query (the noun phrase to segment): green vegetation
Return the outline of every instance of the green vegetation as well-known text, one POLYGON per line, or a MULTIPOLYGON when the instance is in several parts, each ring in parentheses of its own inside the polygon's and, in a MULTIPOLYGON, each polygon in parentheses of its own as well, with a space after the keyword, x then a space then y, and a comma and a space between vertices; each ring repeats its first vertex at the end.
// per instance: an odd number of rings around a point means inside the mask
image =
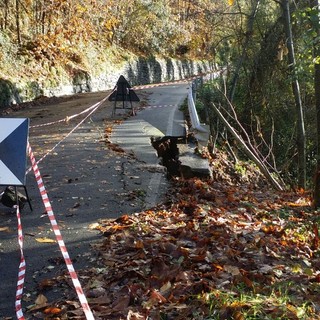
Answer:
MULTIPOLYGON (((284 9, 287 2, 253 1, 250 5, 240 1, 230 1, 237 5, 235 15, 242 18, 232 25, 233 31, 227 35, 226 29, 221 39, 223 46, 219 47, 216 58, 219 64, 225 66, 225 71, 222 76, 201 86, 197 93, 197 108, 202 121, 209 122, 216 146, 224 147, 237 160, 246 159, 239 145, 226 131, 212 108, 212 104, 218 106, 228 120, 244 140, 272 173, 283 179, 286 187, 292 188, 301 187, 305 189, 313 187, 317 161, 318 135, 316 120, 317 115, 315 93, 319 85, 315 80, 314 75, 319 58, 315 51, 319 39, 318 32, 319 28, 318 9, 305 0, 296 5, 289 1, 296 62, 293 70, 289 59, 290 55, 286 31, 287 26, 284 21, 284 9), (299 84, 302 118, 300 117, 297 102, 297 93, 292 90, 295 83, 299 84), (304 127, 305 133, 300 130, 304 127)), ((319 194, 319 189, 315 194, 319 194)))

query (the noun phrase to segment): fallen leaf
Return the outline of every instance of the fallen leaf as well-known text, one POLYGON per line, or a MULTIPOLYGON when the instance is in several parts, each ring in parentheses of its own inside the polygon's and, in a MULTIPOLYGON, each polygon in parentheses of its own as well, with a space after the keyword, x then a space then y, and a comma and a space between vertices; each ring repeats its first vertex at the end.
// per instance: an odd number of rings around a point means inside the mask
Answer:
MULTIPOLYGON (((87 297, 97 319, 118 319, 135 320, 158 319, 163 316, 169 319, 209 319, 213 318, 242 320, 257 311, 273 319, 295 319, 300 318, 317 319, 317 313, 320 309, 319 290, 320 277, 318 253, 312 249, 319 248, 318 227, 313 226, 314 220, 318 224, 320 213, 296 206, 288 207, 288 203, 295 203, 297 194, 289 192, 276 192, 263 187, 256 188, 250 185, 235 182, 233 178, 224 179, 232 165, 224 167, 219 162, 220 167, 213 171, 215 179, 211 182, 198 179, 173 179, 173 191, 169 193, 169 201, 151 209, 130 215, 123 215, 116 219, 105 219, 91 225, 108 237, 92 246, 97 252, 93 267, 82 270, 80 276, 87 297), (239 299, 242 291, 249 297, 246 303, 239 299)), ((66 311, 66 318, 83 319, 83 312, 79 303, 66 301, 61 300, 53 305, 66 311)), ((127 180, 140 175, 130 169, 126 173, 127 180)), ((66 276, 60 276, 57 285, 67 283, 66 276)), ((128 194, 138 195, 129 191, 118 195, 127 199, 128 194)), ((50 288, 50 282, 43 282, 43 289, 50 288)))
POLYGON ((98 229, 100 225, 100 224, 96 222, 97 223, 94 223, 90 224, 88 228, 91 230, 98 229))
POLYGON ((55 243, 56 241, 56 240, 48 238, 35 238, 37 242, 44 243, 55 243))
POLYGON ((126 309, 129 306, 130 302, 130 296, 128 295, 124 296, 120 296, 114 303, 112 309, 115 311, 122 311, 126 309))
POLYGON ((224 268, 224 270, 231 274, 231 275, 235 276, 240 274, 240 271, 238 267, 229 265, 225 265, 224 268))
POLYGON ((149 309, 159 304, 166 302, 167 300, 160 292, 156 290, 152 290, 149 300, 143 303, 143 306, 148 309, 149 309))
POLYGON ((143 249, 144 248, 144 244, 143 241, 139 240, 135 242, 135 248, 138 249, 143 249))
POLYGON ((172 285, 170 281, 169 281, 165 283, 160 289, 161 294, 163 294, 169 290, 170 288, 171 290, 172 285))
POLYGON ((259 270, 261 273, 266 274, 272 271, 273 271, 273 267, 269 265, 262 265, 259 269, 259 270))
POLYGON ((54 307, 50 307, 46 308, 43 312, 46 314, 50 314, 54 315, 52 314, 57 314, 61 313, 62 310, 60 308, 54 307))
POLYGON ((36 299, 35 302, 35 304, 39 307, 44 306, 46 305, 48 300, 47 299, 43 294, 39 294, 36 299))
POLYGON ((39 283, 38 287, 42 290, 49 288, 50 288, 56 284, 56 281, 51 279, 44 279, 39 283))
POLYGON ((138 312, 134 312, 131 310, 130 309, 127 316, 127 320, 144 320, 147 318, 144 315, 138 312))
POLYGON ((8 227, 0 227, 0 232, 11 232, 10 228, 8 227))

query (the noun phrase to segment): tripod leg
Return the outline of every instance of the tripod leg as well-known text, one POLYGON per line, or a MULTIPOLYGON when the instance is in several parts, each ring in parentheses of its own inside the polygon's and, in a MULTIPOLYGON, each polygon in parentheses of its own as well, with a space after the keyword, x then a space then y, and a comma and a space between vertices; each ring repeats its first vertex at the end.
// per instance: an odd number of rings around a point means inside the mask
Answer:
POLYGON ((19 202, 18 191, 17 186, 13 187, 15 188, 16 204, 18 206, 19 206, 19 202))
POLYGON ((33 210, 29 196, 27 190, 26 186, 24 186, 25 193, 27 198, 28 203, 31 211, 33 211, 33 210))
POLYGON ((112 117, 114 117, 116 112, 116 99, 115 101, 112 112, 112 117))

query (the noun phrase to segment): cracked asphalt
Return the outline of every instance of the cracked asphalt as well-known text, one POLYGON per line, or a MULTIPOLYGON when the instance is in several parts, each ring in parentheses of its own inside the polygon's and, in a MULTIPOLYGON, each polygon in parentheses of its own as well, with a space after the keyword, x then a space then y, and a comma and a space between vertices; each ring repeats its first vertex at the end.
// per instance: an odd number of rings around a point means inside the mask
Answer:
MULTIPOLYGON (((155 205, 163 200, 169 184, 165 177, 165 170, 158 163, 155 151, 149 142, 149 135, 152 131, 147 134, 145 144, 135 153, 131 142, 115 131, 114 141, 122 145, 126 152, 118 152, 107 146, 105 130, 114 124, 114 120, 123 118, 123 110, 118 110, 122 114, 111 118, 113 103, 106 101, 71 134, 67 136, 70 131, 84 118, 85 114, 71 120, 48 126, 35 126, 67 118, 84 110, 105 98, 110 92, 99 92, 82 94, 46 102, 9 113, 6 117, 30 118, 29 142, 37 160, 41 159, 58 143, 57 147, 41 160, 39 167, 57 221, 70 256, 76 270, 90 267, 94 262, 95 253, 90 245, 101 238, 100 234, 91 226, 100 219, 116 218, 124 214, 131 214, 155 205), (148 153, 150 158, 140 157, 148 153), (129 142, 129 147, 122 142, 129 142)), ((27 204, 22 211, 22 223, 24 238, 24 253, 27 266, 24 293, 22 304, 24 309, 33 304, 38 292, 37 287, 43 279, 53 277, 66 270, 65 264, 61 262, 61 255, 57 243, 38 242, 39 238, 55 239, 39 193, 33 173, 27 174, 26 185, 33 208, 31 212, 27 204)), ((15 319, 15 295, 20 255, 17 237, 17 222, 16 213, 0 204, 0 319, 15 319)), ((146 105, 150 99, 153 106, 166 104, 163 94, 153 88, 136 91, 142 101, 141 105, 146 105), (159 96, 153 95, 157 91, 159 96)), ((50 299, 59 298, 62 294, 58 290, 51 293, 50 299)), ((186 93, 187 86, 185 83, 181 93, 180 102, 186 93)), ((116 127, 120 129, 134 117, 116 127)), ((25 319, 31 319, 25 311, 25 319)), ((178 89, 173 87, 173 92, 178 89)))

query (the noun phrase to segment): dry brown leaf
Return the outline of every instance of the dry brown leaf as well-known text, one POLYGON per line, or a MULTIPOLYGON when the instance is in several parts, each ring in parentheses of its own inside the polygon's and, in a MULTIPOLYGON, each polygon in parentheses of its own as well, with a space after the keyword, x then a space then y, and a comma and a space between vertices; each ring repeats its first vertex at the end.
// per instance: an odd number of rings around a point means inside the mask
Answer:
POLYGON ((102 296, 100 296, 96 298, 90 298, 90 305, 98 304, 99 305, 108 305, 113 301, 110 298, 110 294, 105 294, 102 296))
POLYGON ((130 295, 126 295, 124 296, 120 296, 114 303, 112 307, 113 310, 116 311, 122 311, 129 307, 130 301, 130 295))
POLYGON ((144 320, 147 318, 144 315, 138 312, 134 312, 131 310, 130 309, 127 316, 127 320, 144 320))
POLYGON ((55 314, 59 314, 62 310, 60 308, 54 307, 50 307, 46 308, 43 312, 46 314, 50 314, 54 315, 55 314))
POLYGON ((144 244, 143 241, 139 240, 135 242, 135 248, 138 249, 143 249, 144 248, 144 244))
POLYGON ((106 133, 109 134, 112 132, 113 128, 111 127, 106 127, 105 130, 106 133))
POLYGON ((44 238, 35 238, 36 241, 42 243, 55 243, 56 241, 56 240, 48 238, 42 237, 44 238))
POLYGON ((46 305, 48 300, 43 294, 39 294, 36 299, 35 302, 35 304, 39 307, 44 306, 46 305))
POLYGON ((8 227, 0 227, 0 232, 11 232, 10 228, 8 227))
POLYGON ((56 284, 56 281, 52 279, 45 279, 41 280, 41 281, 38 286, 41 290, 50 288, 56 284))
POLYGON ((153 289, 150 296, 149 300, 143 303, 143 306, 148 309, 149 309, 159 304, 166 302, 168 300, 158 291, 153 289))
POLYGON ((238 267, 229 265, 225 265, 224 268, 224 270, 231 274, 231 275, 236 276, 240 274, 240 271, 238 267))
POLYGON ((89 230, 99 229, 99 225, 100 227, 99 223, 95 222, 95 223, 90 224, 88 228, 91 229, 89 230))
POLYGON ((160 289, 161 294, 163 294, 169 290, 170 288, 171 290, 172 285, 170 281, 169 281, 165 283, 160 289))

